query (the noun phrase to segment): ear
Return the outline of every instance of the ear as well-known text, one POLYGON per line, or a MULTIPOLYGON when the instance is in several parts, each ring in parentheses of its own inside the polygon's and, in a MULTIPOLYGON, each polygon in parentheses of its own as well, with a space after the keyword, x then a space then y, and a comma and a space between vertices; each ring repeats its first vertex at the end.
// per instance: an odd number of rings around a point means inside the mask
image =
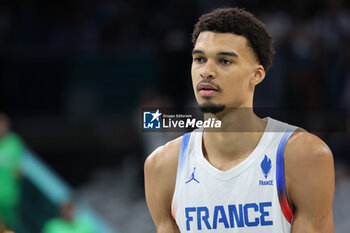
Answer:
POLYGON ((253 74, 253 76, 251 80, 253 85, 254 85, 254 86, 259 84, 265 77, 265 70, 263 66, 262 65, 258 65, 255 70, 253 74))

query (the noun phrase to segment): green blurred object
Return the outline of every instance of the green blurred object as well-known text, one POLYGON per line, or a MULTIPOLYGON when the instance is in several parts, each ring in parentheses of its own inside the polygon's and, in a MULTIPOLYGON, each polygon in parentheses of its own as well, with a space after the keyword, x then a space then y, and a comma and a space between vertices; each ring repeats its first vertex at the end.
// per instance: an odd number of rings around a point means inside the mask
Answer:
POLYGON ((21 139, 16 134, 12 133, 8 133, 0 139, 0 201, 0 219, 5 222, 5 224, 11 227, 14 227, 16 218, 16 209, 19 203, 20 197, 20 186, 19 182, 20 170, 20 166, 23 149, 23 144, 21 139))
MULTIPOLYGON (((60 215, 60 206, 70 200, 74 191, 62 178, 34 153, 27 148, 25 148, 21 164, 24 177, 22 181, 22 200, 20 208, 21 212, 21 230, 16 231, 16 233, 32 233, 45 232, 47 224, 53 219, 60 219, 55 217, 60 215)), ((117 233, 118 231, 114 230, 97 215, 86 203, 78 202, 75 207, 75 222, 79 225, 82 232, 85 233, 117 233)), ((57 224, 51 223, 55 226, 57 224)))
POLYGON ((88 224, 84 221, 77 219, 71 222, 66 221, 62 218, 55 218, 53 219, 48 221, 45 225, 43 229, 42 233, 59 233, 63 232, 76 233, 93 233, 94 229, 88 224))

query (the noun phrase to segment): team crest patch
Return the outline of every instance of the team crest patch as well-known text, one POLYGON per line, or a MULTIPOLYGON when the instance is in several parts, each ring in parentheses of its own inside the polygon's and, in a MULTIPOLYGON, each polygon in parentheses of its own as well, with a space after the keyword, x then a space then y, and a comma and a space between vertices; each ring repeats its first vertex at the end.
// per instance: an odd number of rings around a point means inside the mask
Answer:
POLYGON ((271 159, 269 159, 265 154, 265 156, 261 163, 261 168, 265 178, 266 180, 271 170, 272 165, 271 164, 271 159))
MULTIPOLYGON (((260 165, 261 169, 262 172, 265 178, 266 179, 267 179, 271 171, 272 165, 271 159, 268 158, 266 154, 260 165)), ((259 185, 263 186, 268 185, 273 185, 273 179, 269 180, 259 180, 259 185)))

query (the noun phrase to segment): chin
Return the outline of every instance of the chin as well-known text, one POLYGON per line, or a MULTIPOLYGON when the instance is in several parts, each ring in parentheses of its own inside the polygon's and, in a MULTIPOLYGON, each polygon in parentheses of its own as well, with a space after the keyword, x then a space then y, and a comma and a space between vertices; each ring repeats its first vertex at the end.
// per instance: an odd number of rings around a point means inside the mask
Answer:
POLYGON ((219 104, 207 102, 208 103, 205 103, 199 104, 199 109, 204 113, 209 113, 216 114, 221 112, 225 110, 226 106, 223 104, 219 104))

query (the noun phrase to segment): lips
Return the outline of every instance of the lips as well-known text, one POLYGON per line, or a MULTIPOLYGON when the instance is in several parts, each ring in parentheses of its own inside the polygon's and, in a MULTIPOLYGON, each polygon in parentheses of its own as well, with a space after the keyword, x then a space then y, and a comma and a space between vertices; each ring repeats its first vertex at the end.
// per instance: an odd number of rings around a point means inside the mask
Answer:
POLYGON ((219 93, 219 89, 214 86, 214 85, 206 83, 200 83, 197 88, 197 91, 198 89, 200 95, 202 96, 206 96, 206 97, 215 95, 218 91, 219 93))
POLYGON ((218 89, 212 85, 210 84, 204 83, 202 83, 198 85, 198 89, 199 91, 202 90, 209 90, 218 91, 218 89))

